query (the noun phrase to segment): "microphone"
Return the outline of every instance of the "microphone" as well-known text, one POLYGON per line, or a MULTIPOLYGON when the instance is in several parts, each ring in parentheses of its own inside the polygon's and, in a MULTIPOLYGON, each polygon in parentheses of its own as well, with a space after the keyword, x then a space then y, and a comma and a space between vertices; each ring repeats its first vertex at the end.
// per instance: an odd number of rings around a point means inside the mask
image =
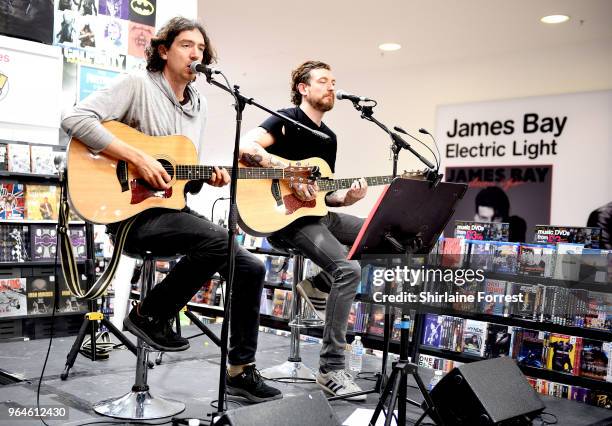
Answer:
POLYGON ((347 99, 352 101, 353 102, 362 102, 373 101, 375 100, 369 98, 351 94, 346 92, 342 90, 337 90, 336 93, 336 98, 339 100, 347 99))
MULTIPOLYGON (((436 140, 432 134, 427 130, 423 128, 419 128, 419 130, 418 130, 421 134, 425 134, 429 136, 432 140, 436 148, 436 150, 438 154, 438 158, 441 158, 441 156, 439 148, 436 140)), ((440 166, 439 165, 440 163, 438 162, 438 170, 440 166)))
POLYGON ((398 126, 394 126, 394 130, 395 130, 401 133, 405 134, 409 136, 411 136, 407 131, 402 128, 398 126))
MULTIPOLYGON (((425 144, 420 140, 409 133, 401 127, 395 125, 393 129, 408 136, 421 144, 427 149, 431 152, 436 162, 436 170, 438 170, 440 166, 440 162, 439 160, 440 156, 440 152, 437 143, 435 139, 426 129, 422 128, 418 130, 420 133, 425 134, 431 137, 433 141, 437 151, 438 155, 437 155, 425 144)), ((427 164, 430 168, 434 169, 433 165, 427 164)))
POLYGON ((211 68, 197 61, 195 61, 190 64, 190 68, 191 70, 194 74, 199 73, 204 73, 207 77, 207 78, 211 76, 213 74, 219 74, 222 72, 216 69, 212 68, 211 68))

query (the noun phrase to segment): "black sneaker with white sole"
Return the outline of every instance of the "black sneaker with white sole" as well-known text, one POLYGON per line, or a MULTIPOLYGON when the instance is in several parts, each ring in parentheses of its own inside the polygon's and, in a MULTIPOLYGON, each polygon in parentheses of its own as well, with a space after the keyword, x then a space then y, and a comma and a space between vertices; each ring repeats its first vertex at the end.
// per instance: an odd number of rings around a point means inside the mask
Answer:
POLYGON ((266 384, 260 374, 253 364, 244 367, 243 372, 233 377, 226 373, 227 393, 234 396, 239 396, 256 403, 279 399, 283 398, 281 391, 266 384))
POLYGON ((190 346, 189 341, 172 330, 172 320, 139 315, 135 306, 124 320, 123 324, 126 329, 136 336, 141 338, 147 345, 156 350, 168 352, 187 350, 190 346))

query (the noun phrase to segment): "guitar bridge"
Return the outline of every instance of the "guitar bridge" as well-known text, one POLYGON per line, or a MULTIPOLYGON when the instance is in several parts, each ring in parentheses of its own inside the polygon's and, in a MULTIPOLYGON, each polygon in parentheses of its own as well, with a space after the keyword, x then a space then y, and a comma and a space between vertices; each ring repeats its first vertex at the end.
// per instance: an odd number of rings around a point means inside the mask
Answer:
POLYGON ((271 192, 276 202, 277 206, 279 206, 279 207, 283 205, 283 202, 281 193, 280 184, 278 179, 273 179, 272 181, 271 188, 271 192))
POLYGON ((121 188, 121 192, 125 192, 129 190, 128 177, 128 172, 127 161, 121 160, 117 162, 116 172, 117 178, 120 184, 121 188))

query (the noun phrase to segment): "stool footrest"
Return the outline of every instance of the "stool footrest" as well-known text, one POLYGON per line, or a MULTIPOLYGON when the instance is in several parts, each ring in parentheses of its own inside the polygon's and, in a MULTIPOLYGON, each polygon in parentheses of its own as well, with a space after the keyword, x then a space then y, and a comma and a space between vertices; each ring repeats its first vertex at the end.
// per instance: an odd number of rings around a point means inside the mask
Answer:
POLYGON ((93 406, 95 412, 102 415, 120 419, 141 420, 149 420, 170 417, 185 411, 185 404, 181 402, 151 395, 147 390, 143 392, 130 392, 118 398, 114 398, 99 402, 93 406))
POLYGON ((278 379, 282 378, 286 379, 289 378, 299 380, 315 380, 315 374, 313 370, 308 367, 302 362, 285 361, 283 364, 268 368, 261 371, 262 376, 269 379, 278 379))
POLYGON ((133 385, 131 390, 133 391, 131 392, 148 392, 149 390, 149 386, 145 384, 146 385, 133 385))

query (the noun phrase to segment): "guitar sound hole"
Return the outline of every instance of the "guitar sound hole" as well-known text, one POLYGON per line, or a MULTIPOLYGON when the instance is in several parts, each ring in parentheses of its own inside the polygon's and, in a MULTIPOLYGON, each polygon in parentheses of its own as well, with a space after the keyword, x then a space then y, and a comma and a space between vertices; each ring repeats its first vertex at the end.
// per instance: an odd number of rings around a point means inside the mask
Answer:
POLYGON ((174 176, 174 168, 170 162, 168 160, 164 159, 158 159, 158 162, 163 166, 166 171, 170 176, 172 179, 174 176))

